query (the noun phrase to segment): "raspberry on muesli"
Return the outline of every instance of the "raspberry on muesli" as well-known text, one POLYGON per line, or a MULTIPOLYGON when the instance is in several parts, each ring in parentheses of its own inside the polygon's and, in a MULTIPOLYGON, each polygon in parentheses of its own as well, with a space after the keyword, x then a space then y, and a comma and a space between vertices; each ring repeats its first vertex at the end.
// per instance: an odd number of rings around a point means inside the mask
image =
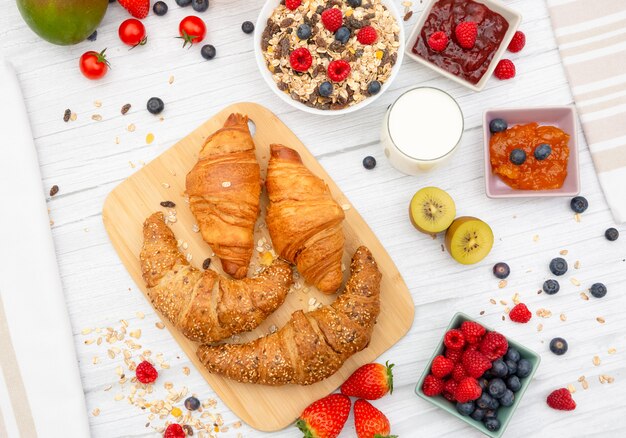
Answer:
POLYGON ((382 4, 382 0, 364 0, 359 7, 353 8, 344 0, 304 0, 296 9, 291 10, 281 3, 272 13, 263 32, 261 46, 266 64, 280 90, 288 94, 295 100, 317 109, 334 110, 345 108, 361 102, 371 95, 368 89, 369 84, 374 81, 384 84, 389 78, 396 62, 400 45, 398 24, 392 13, 382 4), (312 56, 311 66, 304 71, 295 70, 290 62, 291 52, 306 47, 312 56), (322 23, 321 14, 332 7, 342 13, 341 28, 332 32, 322 23), (344 74, 337 75, 333 68, 329 75, 328 65, 333 61, 346 61, 349 65, 349 74, 343 80, 344 74), (359 30, 369 26, 367 42, 372 44, 363 44, 357 37, 359 30), (330 95, 319 90, 320 84, 332 82, 332 91, 330 95), (347 42, 345 38, 349 31, 347 42))

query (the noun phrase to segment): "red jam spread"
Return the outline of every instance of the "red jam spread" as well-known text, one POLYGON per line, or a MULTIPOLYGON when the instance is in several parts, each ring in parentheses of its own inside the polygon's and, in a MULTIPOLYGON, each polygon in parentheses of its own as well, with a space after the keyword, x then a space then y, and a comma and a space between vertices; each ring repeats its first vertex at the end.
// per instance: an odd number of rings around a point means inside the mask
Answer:
POLYGON ((498 49, 508 29, 509 25, 505 18, 482 4, 471 0, 439 0, 433 6, 423 26, 420 34, 412 50, 416 54, 445 70, 473 84, 478 83, 487 70, 495 53, 498 49), (463 49, 456 40, 455 31, 456 26, 463 21, 471 21, 477 23, 478 33, 475 45, 470 49, 463 49), (440 52, 434 51, 426 44, 430 35, 438 31, 444 31, 450 40, 445 49, 440 52))
POLYGON ((568 145, 570 136, 559 128, 552 126, 540 126, 536 122, 524 125, 516 125, 502 132, 493 134, 490 141, 490 160, 493 172, 501 178, 506 184, 515 189, 526 190, 545 190, 561 188, 567 175, 567 166, 570 151, 568 145), (534 155, 535 147, 545 143, 551 146, 551 154, 545 160, 537 160, 534 155), (523 149, 527 157, 524 163, 520 165, 516 165, 511 162, 510 156, 512 149, 523 149))

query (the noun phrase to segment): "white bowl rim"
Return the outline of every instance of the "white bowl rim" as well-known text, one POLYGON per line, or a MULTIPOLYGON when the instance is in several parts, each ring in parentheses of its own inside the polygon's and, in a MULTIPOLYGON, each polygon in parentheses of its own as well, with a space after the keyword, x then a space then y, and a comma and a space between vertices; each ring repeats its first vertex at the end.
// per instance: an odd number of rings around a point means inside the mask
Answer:
POLYGON ((399 44, 396 62, 387 81, 383 84, 380 92, 373 96, 367 98, 363 101, 357 104, 338 110, 325 110, 309 107, 293 99, 288 95, 278 89, 277 85, 273 79, 271 73, 267 68, 261 48, 261 37, 266 25, 267 20, 273 11, 279 4, 281 0, 267 0, 259 13, 255 27, 254 40, 254 49, 255 57, 260 74, 268 85, 279 98, 284 102, 295 108, 311 114, 322 115, 326 116, 348 114, 363 108, 376 100, 390 87, 400 70, 405 51, 405 33, 402 18, 392 0, 381 0, 399 24, 399 44))

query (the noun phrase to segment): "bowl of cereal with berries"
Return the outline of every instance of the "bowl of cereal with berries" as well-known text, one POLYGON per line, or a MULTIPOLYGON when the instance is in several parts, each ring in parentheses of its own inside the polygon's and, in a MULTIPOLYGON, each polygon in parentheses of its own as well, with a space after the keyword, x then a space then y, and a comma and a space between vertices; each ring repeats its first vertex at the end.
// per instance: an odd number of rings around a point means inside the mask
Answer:
POLYGON ((384 93, 399 71, 404 51, 404 32, 399 14, 391 0, 268 0, 260 13, 255 32, 255 55, 261 73, 267 83, 282 100, 294 107, 313 114, 340 114, 352 112, 367 105, 384 93))

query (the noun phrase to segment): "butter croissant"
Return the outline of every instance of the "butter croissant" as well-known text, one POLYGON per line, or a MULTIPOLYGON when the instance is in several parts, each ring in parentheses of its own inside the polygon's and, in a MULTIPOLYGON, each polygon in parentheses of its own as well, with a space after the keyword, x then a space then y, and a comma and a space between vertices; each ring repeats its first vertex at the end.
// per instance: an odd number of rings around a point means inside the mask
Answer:
POLYGON ((144 241, 140 256, 143 277, 148 287, 147 293, 153 305, 189 339, 200 342, 214 342, 225 339, 237 333, 253 330, 283 303, 292 283, 292 270, 288 263, 278 259, 256 277, 239 280, 232 280, 219 275, 213 270, 201 271, 191 266, 177 247, 177 242, 173 233, 165 223, 163 213, 159 212, 153 214, 145 221, 143 229, 144 241))
POLYGON ((209 137, 205 142, 200 152, 198 161, 186 177, 186 192, 189 197, 190 208, 197 221, 203 238, 221 260, 223 271, 238 279, 246 276, 254 248, 254 226, 260 212, 260 200, 261 188, 260 167, 255 155, 255 147, 247 123, 248 117, 238 114, 231 114, 222 128, 209 137))
POLYGON ((249 343, 241 344, 201 345, 197 353, 199 358, 211 373, 220 374, 240 382, 273 385, 295 384, 308 385, 321 381, 338 371, 347 359, 368 346, 380 309, 380 288, 381 274, 371 253, 366 247, 359 247, 354 255, 351 264, 351 276, 346 285, 345 291, 331 305, 306 313, 299 310, 293 313, 288 323, 278 331, 249 343))
POLYGON ((307 169, 296 151, 281 145, 274 144, 269 147, 271 155, 267 172, 266 185, 270 203, 267 209, 266 223, 276 252, 286 260, 296 264, 298 270, 307 282, 314 285, 323 293, 334 293, 340 286, 343 278, 342 267, 342 258, 345 239, 342 226, 345 215, 342 208, 333 198, 326 183, 307 169))

